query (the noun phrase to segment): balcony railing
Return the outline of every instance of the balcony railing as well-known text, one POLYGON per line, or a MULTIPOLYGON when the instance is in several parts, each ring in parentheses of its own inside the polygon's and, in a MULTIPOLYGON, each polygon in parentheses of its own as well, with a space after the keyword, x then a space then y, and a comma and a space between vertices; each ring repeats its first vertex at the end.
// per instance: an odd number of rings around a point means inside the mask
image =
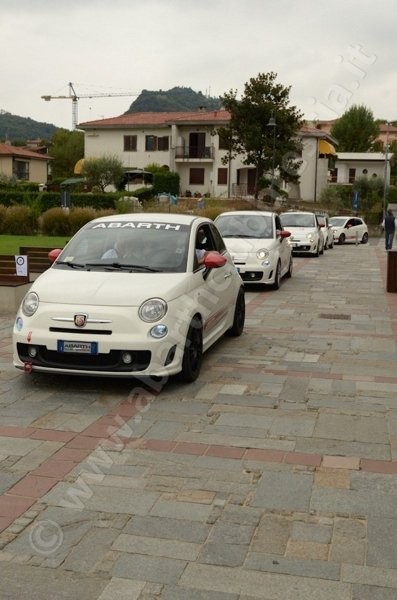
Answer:
POLYGON ((214 154, 213 150, 213 146, 176 146, 174 149, 175 155, 175 159, 184 160, 213 160, 214 154))

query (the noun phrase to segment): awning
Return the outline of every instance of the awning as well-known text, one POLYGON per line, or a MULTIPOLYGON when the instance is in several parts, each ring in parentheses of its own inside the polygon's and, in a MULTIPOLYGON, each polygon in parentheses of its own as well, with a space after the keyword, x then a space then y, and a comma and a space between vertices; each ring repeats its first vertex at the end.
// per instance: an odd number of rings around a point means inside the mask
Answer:
POLYGON ((337 153, 333 145, 323 139, 319 139, 319 154, 336 156, 338 154, 337 153))
POLYGON ((60 185, 61 187, 70 185, 74 185, 79 184, 84 181, 86 179, 79 177, 75 178, 69 178, 61 182, 60 185))
POLYGON ((79 175, 81 174, 81 172, 83 165, 85 159, 84 158, 80 158, 76 163, 74 167, 74 174, 79 175))

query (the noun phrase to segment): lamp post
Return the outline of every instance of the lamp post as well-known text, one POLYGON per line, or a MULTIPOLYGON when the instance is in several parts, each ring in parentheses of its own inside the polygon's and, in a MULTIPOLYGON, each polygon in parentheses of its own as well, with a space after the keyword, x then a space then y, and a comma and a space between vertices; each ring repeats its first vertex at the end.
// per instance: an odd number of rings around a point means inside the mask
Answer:
POLYGON ((386 214, 387 194, 387 190, 388 166, 388 156, 389 146, 388 142, 389 132, 389 123, 387 123, 386 140, 384 147, 384 152, 385 156, 384 161, 384 176, 383 199, 383 219, 385 219, 386 214))
POLYGON ((273 130, 273 137, 272 158, 272 164, 271 185, 271 197, 273 198, 274 187, 274 183, 275 161, 275 141, 276 127, 277 125, 276 120, 273 114, 273 112, 270 118, 269 117, 269 122, 267 123, 267 127, 271 127, 273 130))

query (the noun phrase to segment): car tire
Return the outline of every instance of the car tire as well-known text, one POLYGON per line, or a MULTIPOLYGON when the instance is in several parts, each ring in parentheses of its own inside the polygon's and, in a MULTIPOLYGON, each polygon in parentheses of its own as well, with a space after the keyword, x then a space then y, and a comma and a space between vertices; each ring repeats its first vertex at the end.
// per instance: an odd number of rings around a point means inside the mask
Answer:
POLYGON ((236 301, 233 323, 231 328, 226 332, 228 336, 233 337, 239 337, 243 333, 245 321, 245 297, 244 290, 240 288, 236 301))
POLYGON ((280 288, 281 282, 281 264, 279 260, 276 267, 276 271, 273 286, 272 286, 274 290, 278 290, 280 288))
POLYGON ((361 243, 364 244, 368 243, 368 234, 369 233, 365 232, 362 237, 361 243))
POLYGON ((345 242, 345 234, 341 233, 338 239, 338 243, 339 245, 343 245, 345 242))
POLYGON ((186 338, 182 362, 182 369, 178 376, 179 380, 188 383, 194 382, 198 377, 201 369, 203 354, 203 329, 201 320, 196 317, 192 319, 189 327, 186 338))
POLYGON ((285 276, 287 278, 291 278, 293 273, 293 260, 292 255, 291 255, 289 264, 288 269, 285 276))

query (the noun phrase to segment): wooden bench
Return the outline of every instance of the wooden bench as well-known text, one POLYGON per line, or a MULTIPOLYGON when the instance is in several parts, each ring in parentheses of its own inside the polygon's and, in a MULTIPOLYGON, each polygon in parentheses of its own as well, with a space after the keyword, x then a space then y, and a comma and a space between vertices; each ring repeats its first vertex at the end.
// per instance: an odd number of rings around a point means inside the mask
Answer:
POLYGON ((19 254, 23 255, 27 255, 29 260, 29 268, 30 272, 41 273, 48 269, 52 264, 48 257, 48 253, 55 248, 45 247, 21 246, 19 249, 19 254))
POLYGON ((0 255, 0 285, 12 286, 16 286, 24 284, 29 283, 29 258, 27 258, 28 263, 27 266, 27 275, 16 275, 16 264, 14 255, 0 255))

